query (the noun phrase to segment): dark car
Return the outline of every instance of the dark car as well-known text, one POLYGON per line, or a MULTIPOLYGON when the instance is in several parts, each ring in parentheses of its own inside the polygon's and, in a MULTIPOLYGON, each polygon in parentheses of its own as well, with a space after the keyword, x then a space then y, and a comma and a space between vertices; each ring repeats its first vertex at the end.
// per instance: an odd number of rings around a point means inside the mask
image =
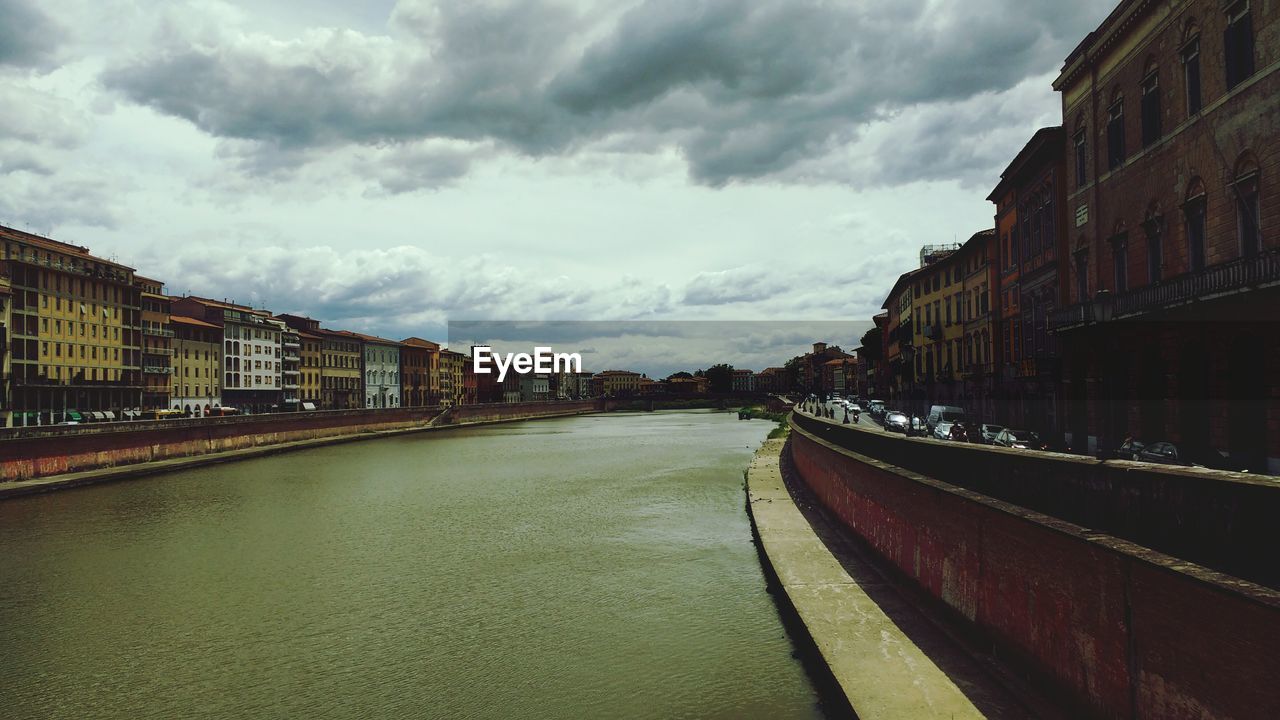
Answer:
POLYGON ((883 418, 886 413, 884 402, 881 400, 874 400, 874 399, 868 402, 868 411, 873 418, 883 418))
POLYGON ((893 432, 899 432, 905 434, 909 433, 910 422, 906 415, 900 412, 894 411, 890 411, 885 414, 884 421, 884 426, 885 430, 893 432))
POLYGON ((1005 429, 998 433, 993 443, 999 446, 1020 449, 1028 449, 1041 450, 1045 449, 1045 444, 1036 433, 1026 430, 1005 429))
POLYGON ((1220 470, 1247 471, 1247 468, 1237 462, 1233 462, 1229 456, 1207 447, 1186 446, 1164 441, 1147 444, 1133 458, 1145 462, 1192 467, 1201 467, 1220 470))
POLYGON ((974 442, 978 442, 986 444, 994 444, 995 439, 998 434, 1005 429, 1003 426, 987 423, 978 426, 976 431, 972 434, 974 442))
POLYGON ((1140 441, 1130 438, 1126 438, 1118 448, 1112 452, 1113 457, 1117 459, 1132 460, 1141 460, 1140 455, 1147 445, 1140 441))
POLYGON ((954 442, 971 442, 969 427, 962 423, 957 422, 951 425, 946 438, 954 442))

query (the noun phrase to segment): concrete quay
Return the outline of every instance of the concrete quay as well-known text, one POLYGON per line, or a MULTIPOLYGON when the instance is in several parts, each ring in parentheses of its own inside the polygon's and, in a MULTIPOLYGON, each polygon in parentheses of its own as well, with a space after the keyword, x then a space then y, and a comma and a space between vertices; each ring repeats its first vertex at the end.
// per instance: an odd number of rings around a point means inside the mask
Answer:
POLYGON ((805 512, 784 481, 781 462, 785 440, 766 440, 752 461, 747 478, 748 507, 763 556, 785 602, 794 613, 853 712, 864 720, 900 720, 927 718, 1029 717, 1045 715, 999 681, 997 675, 914 607, 811 507, 805 512))

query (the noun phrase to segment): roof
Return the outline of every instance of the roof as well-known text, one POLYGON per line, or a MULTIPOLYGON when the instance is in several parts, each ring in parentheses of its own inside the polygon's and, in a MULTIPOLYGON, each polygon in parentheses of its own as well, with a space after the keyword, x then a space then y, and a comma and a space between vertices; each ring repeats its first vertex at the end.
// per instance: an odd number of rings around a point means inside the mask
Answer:
POLYGON ((197 327, 217 329, 222 329, 218 326, 195 318, 179 315, 172 315, 170 318, 171 323, 175 323, 197 327))
POLYGON ((416 337, 410 337, 400 341, 403 346, 418 348, 423 348, 433 350, 439 350, 440 346, 439 343, 416 337))
POLYGON ((994 202, 1011 186, 1017 185, 1025 179, 1027 175, 1044 166, 1044 161, 1061 162, 1065 141, 1064 128, 1060 125, 1040 128, 1024 146, 1001 174, 1001 180, 987 197, 987 201, 994 202))
POLYGON ((0 238, 7 238, 27 243, 53 251, 81 256, 103 264, 132 271, 134 268, 107 259, 92 255, 87 247, 67 243, 6 226, 0 225, 0 238))
POLYGON ((366 343, 389 345, 398 347, 402 344, 398 341, 365 334, 352 332, 351 334, 358 337, 366 343))
POLYGON ((884 302, 881 307, 882 309, 889 310, 889 304, 893 297, 897 295, 899 288, 910 280, 914 276, 926 268, 918 268, 901 274, 888 293, 884 302))
POLYGON ((215 300, 192 295, 186 296, 170 296, 170 299, 175 301, 188 300, 210 307, 220 307, 226 309, 231 309, 249 312, 255 312, 251 307, 228 302, 215 300))

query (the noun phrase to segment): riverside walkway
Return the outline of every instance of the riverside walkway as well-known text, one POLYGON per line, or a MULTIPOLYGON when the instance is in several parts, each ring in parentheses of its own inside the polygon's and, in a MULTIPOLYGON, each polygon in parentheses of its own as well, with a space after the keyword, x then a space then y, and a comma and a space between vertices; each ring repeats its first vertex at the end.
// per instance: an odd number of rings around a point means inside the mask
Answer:
POLYGON ((963 650, 959 644, 917 610, 872 568, 803 498, 796 499, 784 480, 781 461, 785 440, 767 440, 752 460, 747 479, 748 505, 764 555, 778 583, 854 712, 864 720, 883 719, 1019 717, 1053 715, 1005 687, 992 669, 963 650))

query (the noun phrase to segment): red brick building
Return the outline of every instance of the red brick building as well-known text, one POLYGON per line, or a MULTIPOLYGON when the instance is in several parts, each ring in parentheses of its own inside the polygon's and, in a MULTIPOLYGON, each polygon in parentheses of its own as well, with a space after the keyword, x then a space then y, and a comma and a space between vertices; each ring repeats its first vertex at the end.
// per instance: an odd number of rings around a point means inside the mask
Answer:
POLYGON ((1052 436, 1060 431, 1058 390, 1062 382, 1057 339, 1049 330, 1048 318, 1059 308, 1061 259, 1065 245, 1066 220, 1063 197, 1066 180, 1063 128, 1057 125, 1038 130, 1001 175, 1001 181, 987 198, 997 204, 996 222, 1001 231, 999 249, 1000 330, 1003 354, 998 372, 998 404, 1007 423, 1052 436))
POLYGON ((1077 447, 1112 447, 1126 435, 1229 451, 1233 459, 1252 468, 1280 472, 1280 331, 1280 132, 1280 4, 1255 0, 1126 0, 1072 52, 1054 86, 1062 95, 1067 167, 1066 217, 1070 218, 1060 293, 1062 309, 1051 318, 1064 353, 1065 424, 1077 447))

